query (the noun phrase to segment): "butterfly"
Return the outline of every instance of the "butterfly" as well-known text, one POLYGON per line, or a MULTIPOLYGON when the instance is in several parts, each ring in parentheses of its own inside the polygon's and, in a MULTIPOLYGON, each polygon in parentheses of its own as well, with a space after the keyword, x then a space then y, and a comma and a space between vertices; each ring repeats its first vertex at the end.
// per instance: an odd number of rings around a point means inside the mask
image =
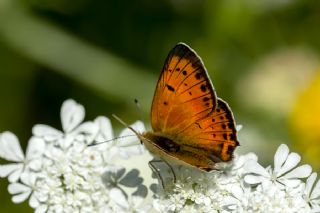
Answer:
POLYGON ((229 161, 232 159, 234 150, 238 145, 236 126, 232 112, 227 103, 221 99, 217 97, 216 93, 203 63, 199 56, 190 47, 183 43, 178 43, 170 52, 167 57, 156 87, 151 109, 151 123, 153 131, 148 131, 141 134, 133 130, 148 150, 154 155, 159 157, 166 162, 169 162, 188 165, 207 172, 214 170, 216 163, 229 161))

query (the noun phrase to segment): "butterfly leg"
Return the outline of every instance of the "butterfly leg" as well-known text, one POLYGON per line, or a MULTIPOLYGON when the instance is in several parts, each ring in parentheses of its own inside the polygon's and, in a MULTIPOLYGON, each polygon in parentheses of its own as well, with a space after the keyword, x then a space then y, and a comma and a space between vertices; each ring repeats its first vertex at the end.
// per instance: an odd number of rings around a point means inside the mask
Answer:
POLYGON ((159 170, 157 169, 153 163, 157 163, 162 161, 159 160, 152 160, 148 162, 148 164, 151 169, 159 178, 161 183, 162 189, 164 189, 164 181, 161 175, 159 170))
POLYGON ((161 181, 161 183, 164 189, 164 186, 165 188, 163 177, 160 173, 160 169, 158 169, 152 164, 155 163, 163 163, 167 165, 168 166, 173 177, 173 182, 175 185, 176 181, 176 175, 174 170, 172 166, 167 162, 162 159, 153 159, 153 160, 149 162, 149 166, 159 177, 161 181))
POLYGON ((172 173, 173 177, 173 182, 176 183, 176 176, 172 166, 166 161, 164 159, 163 161, 170 169, 172 173))

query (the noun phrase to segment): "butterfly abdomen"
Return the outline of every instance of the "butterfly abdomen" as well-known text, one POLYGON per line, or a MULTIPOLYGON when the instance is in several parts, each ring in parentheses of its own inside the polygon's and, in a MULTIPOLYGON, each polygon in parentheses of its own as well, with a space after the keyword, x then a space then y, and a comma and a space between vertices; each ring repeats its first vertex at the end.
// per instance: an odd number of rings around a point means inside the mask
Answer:
POLYGON ((168 162, 175 164, 179 164, 179 165, 183 164, 191 166, 196 167, 207 172, 208 172, 214 169, 214 161, 202 153, 200 151, 199 153, 193 152, 186 147, 179 145, 179 141, 176 141, 161 133, 151 132, 147 132, 142 135, 142 139, 146 147, 152 154, 157 156, 168 162))

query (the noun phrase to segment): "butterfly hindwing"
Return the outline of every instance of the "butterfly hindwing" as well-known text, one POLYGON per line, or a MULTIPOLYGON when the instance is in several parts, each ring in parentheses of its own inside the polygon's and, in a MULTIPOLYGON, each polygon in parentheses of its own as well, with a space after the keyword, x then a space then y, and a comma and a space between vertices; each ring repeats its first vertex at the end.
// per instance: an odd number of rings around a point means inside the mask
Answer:
POLYGON ((167 58, 162 72, 159 78, 153 101, 151 110, 152 116, 152 126, 155 132, 159 131, 168 134, 175 134, 187 128, 196 120, 206 116, 216 107, 217 98, 211 82, 209 78, 206 70, 200 58, 191 48, 184 44, 179 43, 172 49, 167 58))
POLYGON ((186 147, 190 147, 194 150, 201 150, 207 153, 208 157, 212 158, 215 162, 220 161, 228 161, 232 159, 232 155, 234 150, 239 144, 237 137, 236 125, 230 108, 227 103, 220 99, 218 99, 216 109, 209 115, 197 121, 183 132, 179 136, 179 140, 182 144, 181 145, 186 147))

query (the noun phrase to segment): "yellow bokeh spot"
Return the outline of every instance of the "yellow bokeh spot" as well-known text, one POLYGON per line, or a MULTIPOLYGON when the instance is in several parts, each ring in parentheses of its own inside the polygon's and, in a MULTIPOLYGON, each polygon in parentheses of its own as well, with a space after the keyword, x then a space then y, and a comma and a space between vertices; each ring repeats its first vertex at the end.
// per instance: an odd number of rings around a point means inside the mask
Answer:
POLYGON ((314 168, 319 170, 320 166, 320 69, 316 74, 314 79, 312 80, 307 88, 299 94, 297 99, 295 103, 290 117, 289 118, 289 124, 290 128, 293 138, 293 142, 302 153, 307 161, 316 167, 314 168))

